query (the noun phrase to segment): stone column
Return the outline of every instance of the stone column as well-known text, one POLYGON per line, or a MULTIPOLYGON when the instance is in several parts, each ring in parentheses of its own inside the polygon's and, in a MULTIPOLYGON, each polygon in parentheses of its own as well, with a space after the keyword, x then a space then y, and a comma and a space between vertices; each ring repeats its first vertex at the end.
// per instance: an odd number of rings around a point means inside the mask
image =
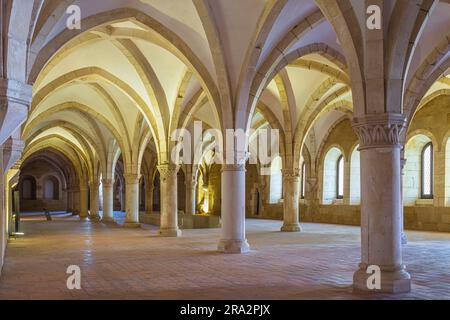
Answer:
POLYGON ((72 187, 68 187, 66 191, 67 199, 67 213, 69 213, 73 212, 73 189, 72 187))
POLYGON ((92 220, 99 220, 99 182, 95 182, 91 184, 90 189, 90 210, 89 219, 92 220))
POLYGON ((145 210, 146 214, 152 214, 153 212, 153 194, 154 188, 153 181, 150 176, 147 183, 146 184, 146 201, 145 206, 146 206, 145 210))
POLYGON ((122 185, 120 189, 120 194, 119 196, 121 208, 121 212, 125 212, 126 211, 126 182, 124 182, 125 185, 122 185))
POLYGON ((103 213, 102 220, 106 222, 114 221, 113 208, 114 202, 113 204, 113 200, 114 180, 110 179, 102 179, 103 197, 103 213))
POLYGON ((283 172, 283 183, 284 199, 283 208, 284 212, 283 216, 284 218, 284 222, 281 231, 286 232, 298 232, 302 230, 299 224, 299 189, 300 177, 298 169, 284 169, 283 172))
POLYGON ((245 164, 225 164, 222 168, 222 197, 221 201, 222 213, 222 236, 218 247, 219 251, 227 253, 244 253, 250 250, 246 237, 245 230, 245 164))
MULTIPOLYGON (((3 260, 7 241, 6 234, 7 230, 6 219, 5 206, 4 202, 5 192, 4 178, 5 174, 20 157, 23 149, 23 143, 20 139, 20 126, 26 121, 32 98, 32 86, 25 83, 10 79, 2 78, 10 72, 4 72, 1 66, 0 77, 0 274, 3 264, 3 260)), ((2 34, 0 42, 0 63, 3 67, 5 65, 12 66, 20 68, 16 70, 8 70, 15 74, 19 74, 14 72, 19 70, 26 64, 20 59, 26 51, 27 43, 21 39, 9 38, 10 42, 17 44, 13 51, 16 57, 11 57, 13 63, 7 63, 8 54, 8 50, 4 50, 3 43, 4 38, 2 34)), ((3 30, 5 26, 0 26, 0 34, 3 30)), ((24 10, 24 17, 28 14, 24 10)), ((3 13, 2 19, 6 16, 3 13)))
POLYGON ((80 186, 80 211, 79 215, 81 219, 84 219, 88 217, 88 187, 86 186, 80 186))
POLYGON ((126 187, 125 196, 126 200, 125 203, 126 217, 124 227, 140 227, 139 218, 139 184, 140 174, 126 174, 124 175, 126 187))
POLYGON ((402 115, 394 114, 374 114, 354 119, 353 126, 359 138, 360 143, 361 171, 361 260, 358 271, 354 274, 354 287, 358 290, 371 291, 368 285, 368 279, 373 273, 367 268, 374 266, 380 268, 381 288, 375 291, 396 293, 403 292, 409 292, 411 284, 410 276, 406 270, 402 260, 401 231, 401 179, 399 135, 405 126, 405 119, 402 115))
POLYGON ((351 171, 350 166, 350 159, 345 159, 344 162, 344 189, 343 200, 343 204, 348 205, 350 204, 350 175, 351 171))
POLYGON ((320 197, 318 193, 319 188, 318 187, 318 179, 315 177, 310 177, 306 179, 306 183, 305 202, 307 207, 305 216, 309 220, 307 221, 313 222, 314 220, 314 215, 319 213, 319 199, 320 197))
POLYGON ((401 242, 403 245, 407 244, 407 237, 404 231, 404 203, 403 199, 404 195, 403 187, 404 171, 404 167, 406 163, 406 159, 402 157, 401 157, 400 161, 401 171, 401 182, 400 180, 401 186, 401 233, 401 242))
POLYGON ((433 148, 433 173, 432 171, 433 179, 433 205, 436 207, 445 207, 446 200, 445 197, 445 145, 443 150, 438 150, 439 146, 434 145, 433 148))
POLYGON ((79 215, 80 213, 80 194, 79 187, 77 186, 75 187, 73 187, 72 198, 73 199, 73 203, 72 207, 73 209, 72 214, 75 215, 79 215))
POLYGON ((196 171, 192 172, 191 170, 190 174, 188 174, 187 173, 185 182, 186 190, 186 203, 185 208, 186 206, 185 213, 188 215, 195 215, 196 213, 196 192, 197 184, 195 172, 196 171))
POLYGON ((157 166, 160 174, 161 190, 161 220, 159 234, 160 236, 171 237, 177 237, 181 236, 181 231, 178 226, 178 218, 177 195, 177 173, 179 168, 174 165, 165 164, 157 166))

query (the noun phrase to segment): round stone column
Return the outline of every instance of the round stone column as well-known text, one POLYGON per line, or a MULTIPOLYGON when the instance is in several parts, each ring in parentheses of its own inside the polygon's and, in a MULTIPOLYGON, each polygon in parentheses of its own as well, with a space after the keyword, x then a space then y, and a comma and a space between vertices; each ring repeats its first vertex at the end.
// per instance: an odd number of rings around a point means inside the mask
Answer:
POLYGON ((73 203, 72 207, 73 207, 72 215, 79 215, 81 210, 80 209, 80 191, 78 186, 74 186, 72 195, 73 193, 72 200, 73 198, 73 203))
POLYGON ((145 210, 146 214, 152 214, 153 212, 153 193, 154 191, 153 180, 149 179, 149 180, 146 185, 146 195, 145 210))
POLYGON ((114 180, 110 179, 103 179, 102 181, 103 195, 103 213, 102 220, 107 222, 114 221, 113 208, 113 196, 114 180))
POLYGON ((189 215, 195 215, 196 213, 196 191, 197 183, 195 177, 195 173, 192 173, 191 176, 186 179, 186 184, 185 182, 186 188, 186 214, 189 215))
POLYGON ((126 216, 124 226, 127 227, 140 227, 139 218, 139 183, 140 175, 136 174, 126 174, 124 175, 126 187, 125 196, 126 200, 125 202, 126 212, 126 216))
POLYGON ((80 211, 79 215, 81 219, 84 219, 88 217, 88 190, 87 186, 80 186, 80 211))
POLYGON ((72 187, 68 187, 66 190, 67 200, 67 208, 66 212, 68 213, 72 213, 74 211, 73 206, 73 189, 72 187))
POLYGON ((406 158, 404 158, 402 157, 400 161, 401 161, 401 231, 402 229, 401 236, 401 241, 403 245, 407 244, 407 237, 404 231, 404 204, 403 200, 404 196, 403 184, 404 172, 404 167, 406 163, 406 158))
POLYGON ((92 220, 99 220, 99 183, 95 182, 91 184, 90 191, 90 210, 89 219, 92 220))
POLYGON ((354 119, 353 126, 360 140, 361 172, 361 262, 358 270, 354 275, 354 288, 363 291, 398 293, 410 291, 411 283, 410 277, 403 264, 401 238, 402 231, 401 190, 401 178, 400 157, 401 145, 399 141, 399 136, 405 125, 405 119, 402 115, 392 114, 376 114, 354 119), (371 287, 373 271, 379 268, 380 272, 381 288, 375 288, 371 287))
POLYGON ((219 251, 227 253, 244 253, 250 250, 246 237, 245 230, 245 164, 226 164, 222 166, 222 198, 221 202, 222 210, 222 237, 218 246, 219 251))
POLYGON ((298 168, 294 170, 288 169, 283 171, 283 187, 284 191, 283 214, 284 222, 281 231, 286 232, 297 232, 302 231, 299 222, 299 188, 300 177, 298 168))
POLYGON ((157 166, 160 174, 161 203, 160 227, 159 234, 160 236, 169 237, 177 237, 181 236, 181 231, 178 226, 178 218, 177 195, 177 173, 179 168, 174 165, 165 164, 157 166))

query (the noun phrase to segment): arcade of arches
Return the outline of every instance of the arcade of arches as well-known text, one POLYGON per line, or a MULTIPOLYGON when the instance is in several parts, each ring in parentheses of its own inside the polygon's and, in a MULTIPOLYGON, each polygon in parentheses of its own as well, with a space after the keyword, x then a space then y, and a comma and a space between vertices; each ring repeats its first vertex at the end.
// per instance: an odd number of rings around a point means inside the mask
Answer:
POLYGON ((360 263, 354 266, 353 287, 367 291, 367 266, 380 266, 383 292, 400 293, 411 291, 411 277, 403 260, 403 247, 409 240, 404 230, 450 232, 450 2, 445 0, 384 1, 380 0, 191 0, 175 1, 151 0, 115 1, 69 0, 0 0, 0 102, 1 208, 0 264, 8 265, 7 242, 13 238, 18 211, 26 228, 28 212, 68 212, 71 220, 112 228, 158 225, 159 243, 170 237, 184 237, 184 229, 220 228, 220 240, 216 243, 219 253, 246 253, 253 247, 246 235, 246 221, 283 221, 279 239, 306 231, 303 225, 331 224, 361 226, 360 263), (234 164, 215 164, 211 130, 238 129, 255 132, 265 129, 279 129, 280 155, 270 163, 270 175, 260 175, 264 163, 246 164, 247 150, 225 150, 234 153, 234 164), (172 163, 172 134, 177 128, 193 132, 195 121, 203 124, 203 143, 192 148, 201 151, 202 157, 180 165, 172 163), (382 30, 366 28, 365 5, 380 5, 383 17, 382 30), (66 9, 75 3, 81 10, 81 29, 68 30, 66 9))

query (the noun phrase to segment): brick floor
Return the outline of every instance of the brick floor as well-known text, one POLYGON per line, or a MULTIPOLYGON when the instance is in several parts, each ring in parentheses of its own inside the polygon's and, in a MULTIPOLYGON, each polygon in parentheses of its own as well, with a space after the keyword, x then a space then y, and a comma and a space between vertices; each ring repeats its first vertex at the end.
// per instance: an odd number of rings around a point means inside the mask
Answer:
POLYGON ((404 248, 404 260, 413 279, 412 292, 395 296, 389 295, 353 293, 351 287, 353 274, 359 261, 359 229, 354 227, 319 224, 303 224, 303 233, 282 233, 277 231, 282 226, 280 221, 247 220, 248 238, 253 251, 244 255, 230 255, 217 253, 216 248, 220 235, 220 229, 184 230, 182 238, 161 238, 156 236, 157 227, 145 226, 141 229, 128 229, 109 224, 81 221, 73 217, 61 216, 48 223, 38 216, 23 223, 26 237, 10 241, 6 256, 6 261, 0 280, 0 299, 192 299, 353 299, 370 298, 427 299, 450 299, 450 234, 423 232, 408 232, 409 243, 404 248), (79 265, 82 272, 82 290, 69 291, 66 286, 67 275, 66 270, 69 265, 79 265))

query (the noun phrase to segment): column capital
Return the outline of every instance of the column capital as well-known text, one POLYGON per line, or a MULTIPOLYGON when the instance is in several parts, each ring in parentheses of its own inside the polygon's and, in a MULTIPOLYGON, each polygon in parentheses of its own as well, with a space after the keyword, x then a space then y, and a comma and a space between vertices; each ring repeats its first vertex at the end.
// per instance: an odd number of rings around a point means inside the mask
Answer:
POLYGON ((401 147, 401 142, 400 140, 402 131, 406 128, 406 118, 401 114, 392 114, 386 113, 384 114, 371 114, 356 118, 353 120, 352 125, 359 139, 360 145, 359 149, 377 148, 384 147, 401 147))
POLYGON ((141 176, 140 174, 128 173, 123 175, 125 180, 126 184, 135 184, 139 183, 141 176))
POLYGON ((102 185, 104 186, 108 186, 110 187, 114 186, 115 180, 113 179, 102 179, 102 185))
POLYGON ((100 184, 98 181, 92 181, 94 182, 90 183, 91 188, 98 188, 100 184))
POLYGON ((300 170, 297 168, 293 168, 295 169, 282 169, 283 178, 287 180, 294 180, 299 178, 300 176, 300 170))
POLYGON ((160 164, 162 165, 158 165, 157 168, 160 174, 160 178, 163 180, 167 180, 170 176, 175 175, 177 175, 178 171, 180 168, 180 166, 173 164, 160 164))

